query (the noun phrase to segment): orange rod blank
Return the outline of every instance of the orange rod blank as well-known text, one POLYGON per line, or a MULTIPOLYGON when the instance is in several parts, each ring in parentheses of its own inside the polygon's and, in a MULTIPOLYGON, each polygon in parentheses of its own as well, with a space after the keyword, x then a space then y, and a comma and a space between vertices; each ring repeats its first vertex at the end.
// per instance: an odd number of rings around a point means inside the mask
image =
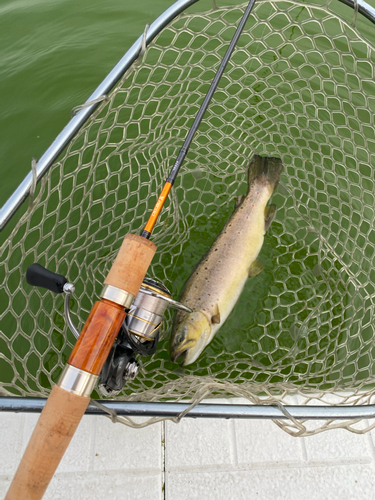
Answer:
POLYGON ((235 33, 216 73, 212 81, 209 89, 200 107, 192 125, 180 150, 175 162, 169 175, 167 181, 145 228, 142 233, 143 237, 148 239, 150 236, 164 202, 171 188, 175 181, 182 164, 187 154, 196 132, 200 124, 217 87, 240 36, 243 30, 255 3, 255 0, 250 0, 248 5, 238 25, 235 33))
POLYGON ((160 213, 163 207, 165 201, 172 187, 172 183, 167 181, 164 186, 162 191, 159 197, 151 214, 142 234, 142 236, 149 237, 154 227, 160 213))

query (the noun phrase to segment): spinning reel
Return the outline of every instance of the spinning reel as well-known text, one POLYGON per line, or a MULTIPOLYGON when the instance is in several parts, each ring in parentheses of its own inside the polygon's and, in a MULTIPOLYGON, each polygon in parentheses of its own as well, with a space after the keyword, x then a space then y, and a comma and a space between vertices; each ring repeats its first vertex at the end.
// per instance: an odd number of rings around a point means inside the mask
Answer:
MULTIPOLYGON (((191 309, 174 300, 166 287, 153 279, 145 278, 138 294, 127 313, 125 319, 99 376, 99 391, 103 396, 110 397, 120 393, 127 380, 134 380, 139 371, 139 364, 136 356, 150 356, 156 352, 165 311, 169 307, 191 313, 191 309)), ((54 273, 35 263, 28 267, 26 274, 26 280, 28 284, 48 289, 56 293, 65 293, 64 311, 67 323, 74 336, 78 339, 80 334, 72 321, 69 304, 70 295, 75 291, 73 284, 69 283, 64 276, 54 273)))

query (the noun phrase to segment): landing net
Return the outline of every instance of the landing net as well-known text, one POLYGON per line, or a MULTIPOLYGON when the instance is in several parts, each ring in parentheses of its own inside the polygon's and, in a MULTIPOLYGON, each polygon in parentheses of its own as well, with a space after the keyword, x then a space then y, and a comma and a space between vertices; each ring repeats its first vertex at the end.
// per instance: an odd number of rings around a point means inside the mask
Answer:
MULTIPOLYGON (((187 400, 197 403, 203 397, 242 396, 257 404, 288 403, 294 394, 300 404, 366 404, 374 402, 375 360, 374 319, 375 268, 374 192, 375 150, 375 48, 369 41, 374 25, 360 18, 354 26, 352 10, 342 5, 323 5, 294 1, 267 1, 258 0, 202 123, 152 238, 159 247, 148 275, 164 283, 177 299, 187 278, 233 211, 235 197, 246 192, 246 165, 254 153, 281 157, 285 168, 272 201, 279 208, 260 255, 266 270, 249 280, 231 316, 196 362, 183 369, 169 359, 169 341, 173 312, 168 313, 157 354, 142 360, 140 375, 126 386, 119 398, 144 401, 187 400)), ((247 4, 196 14, 183 14, 162 31, 72 141, 60 160, 54 163, 30 210, 22 217, 0 249, 0 390, 2 395, 46 396, 60 375, 75 341, 63 318, 63 297, 25 284, 26 267, 35 262, 66 276, 77 288, 71 305, 73 320, 80 330, 88 315, 126 233, 140 234, 247 4)), ((303 436, 334 425, 355 430, 353 422, 300 423, 291 420, 281 425, 289 432, 303 436)))

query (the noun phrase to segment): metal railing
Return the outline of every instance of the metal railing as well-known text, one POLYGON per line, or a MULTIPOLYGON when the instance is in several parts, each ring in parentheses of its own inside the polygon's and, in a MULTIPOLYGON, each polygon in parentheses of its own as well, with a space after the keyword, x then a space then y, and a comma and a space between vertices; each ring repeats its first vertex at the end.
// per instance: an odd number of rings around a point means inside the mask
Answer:
MULTIPOLYGON (((311 406, 283 405, 282 409, 275 405, 218 404, 200 403, 186 413, 185 417, 194 418, 228 418, 245 419, 249 418, 280 419, 285 420, 291 417, 297 419, 354 419, 375 418, 375 405, 362 405, 353 407, 347 406, 311 406)), ((105 405, 108 410, 115 411, 118 416, 147 417, 177 418, 189 408, 189 403, 183 403, 108 401, 96 401, 105 405)), ((40 413, 43 409, 47 399, 41 398, 0 397, 0 411, 11 412, 17 412, 40 413)), ((89 415, 107 415, 104 411, 90 403, 85 413, 89 415)))

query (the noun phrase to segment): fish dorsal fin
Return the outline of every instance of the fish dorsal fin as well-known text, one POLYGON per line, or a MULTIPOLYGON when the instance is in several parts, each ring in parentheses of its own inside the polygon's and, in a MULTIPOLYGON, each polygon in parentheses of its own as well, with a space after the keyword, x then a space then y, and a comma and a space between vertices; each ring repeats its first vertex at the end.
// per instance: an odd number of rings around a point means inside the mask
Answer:
POLYGON ((217 303, 215 309, 215 315, 214 313, 211 317, 211 323, 214 324, 219 324, 221 320, 220 317, 220 313, 219 308, 217 303))
POLYGON ((250 266, 248 273, 248 276, 251 277, 257 276, 264 268, 264 264, 260 260, 256 259, 250 266))
POLYGON ((266 206, 265 211, 265 233, 268 230, 271 224, 271 223, 275 216, 277 208, 276 205, 272 204, 268 206, 266 206))
POLYGON ((237 209, 241 204, 245 198, 245 195, 238 195, 240 196, 236 197, 235 202, 235 209, 237 209))

